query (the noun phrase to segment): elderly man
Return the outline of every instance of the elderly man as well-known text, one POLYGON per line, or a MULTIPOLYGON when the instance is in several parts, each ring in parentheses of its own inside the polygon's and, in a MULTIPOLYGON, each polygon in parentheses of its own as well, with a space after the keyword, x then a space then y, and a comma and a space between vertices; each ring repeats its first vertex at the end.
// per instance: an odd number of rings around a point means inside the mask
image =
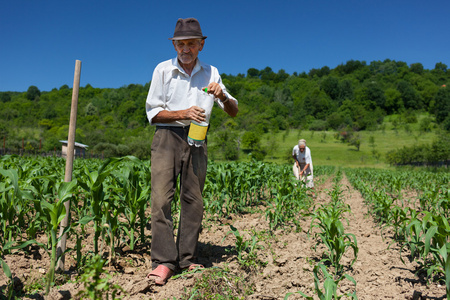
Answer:
MULTIPOLYGON (((298 180, 302 180, 306 182, 306 186, 314 190, 313 174, 313 167, 310 149, 306 145, 306 140, 302 139, 298 141, 298 145, 294 146, 292 153, 292 155, 295 161, 293 168, 294 174, 298 180)), ((314 197, 316 195, 313 190, 314 197)))
POLYGON ((151 125, 156 125, 156 130, 151 147, 151 220, 152 240, 151 247, 152 271, 147 277, 159 285, 164 285, 177 269, 192 269, 203 266, 197 264, 197 245, 203 214, 203 206, 202 193, 206 176, 207 162, 207 144, 189 146, 187 139, 191 121, 205 122, 211 111, 206 111, 198 105, 202 97, 210 93, 220 108, 233 118, 238 112, 238 102, 227 91, 216 68, 200 61, 197 57, 204 47, 206 36, 203 36, 198 20, 191 18, 177 20, 174 33, 171 39, 178 57, 160 63, 154 71, 146 103, 147 117, 151 125), (180 219, 176 242, 173 236, 173 226, 171 212, 171 202, 174 196, 178 176, 180 176, 180 219))

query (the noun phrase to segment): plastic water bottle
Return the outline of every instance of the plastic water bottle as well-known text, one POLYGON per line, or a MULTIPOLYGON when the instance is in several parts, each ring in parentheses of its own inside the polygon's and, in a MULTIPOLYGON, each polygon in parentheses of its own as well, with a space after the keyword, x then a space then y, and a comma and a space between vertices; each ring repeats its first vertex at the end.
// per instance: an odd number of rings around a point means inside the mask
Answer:
POLYGON ((205 141, 208 127, 208 123, 206 122, 202 122, 200 123, 195 121, 191 121, 190 127, 188 135, 188 144, 191 146, 195 145, 193 146, 199 147, 203 145, 205 141))
POLYGON ((205 110, 206 121, 202 122, 191 121, 187 140, 189 145, 192 146, 200 147, 204 144, 209 124, 210 114, 211 116, 212 107, 214 103, 214 96, 207 94, 207 89, 205 89, 205 92, 200 92, 197 96, 197 105, 205 110))

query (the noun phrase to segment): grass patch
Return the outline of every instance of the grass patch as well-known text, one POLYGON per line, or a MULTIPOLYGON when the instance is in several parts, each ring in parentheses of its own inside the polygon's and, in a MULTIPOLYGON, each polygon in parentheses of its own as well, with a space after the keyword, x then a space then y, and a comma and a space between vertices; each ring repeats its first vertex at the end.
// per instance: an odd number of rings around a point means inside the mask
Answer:
POLYGON ((231 299, 245 299, 245 296, 250 295, 253 293, 252 289, 248 282, 239 276, 230 272, 228 268, 215 268, 204 269, 202 276, 195 280, 194 287, 179 299, 231 299))
MULTIPOLYGON (((280 163, 284 163, 293 162, 292 155, 292 148, 297 144, 299 139, 304 138, 307 142, 307 146, 311 149, 311 153, 314 165, 323 165, 353 167, 362 167, 385 168, 390 167, 385 161, 386 152, 407 146, 412 146, 416 144, 430 144, 438 135, 434 132, 427 132, 396 130, 392 130, 358 131, 361 141, 361 145, 359 151, 354 147, 340 141, 335 138, 336 131, 289 130, 288 132, 281 131, 275 134, 271 133, 265 134, 260 141, 263 148, 276 149, 266 156, 265 161, 280 163), (373 154, 374 149, 379 155, 378 160, 373 154), (371 136, 374 140, 373 147, 371 146, 370 141, 371 136)), ((241 155, 241 160, 246 160, 245 156, 241 155)))

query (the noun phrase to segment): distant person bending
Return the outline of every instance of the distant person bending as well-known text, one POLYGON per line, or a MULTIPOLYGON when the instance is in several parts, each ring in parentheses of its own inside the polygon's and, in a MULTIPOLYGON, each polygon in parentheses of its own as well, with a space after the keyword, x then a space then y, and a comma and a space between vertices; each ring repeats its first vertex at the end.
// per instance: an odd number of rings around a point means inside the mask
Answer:
POLYGON ((294 146, 293 150, 292 155, 295 161, 293 168, 293 171, 296 178, 305 182, 307 187, 313 189, 313 196, 315 197, 314 189, 313 174, 313 166, 310 149, 306 145, 306 140, 302 139, 298 141, 298 145, 294 146))

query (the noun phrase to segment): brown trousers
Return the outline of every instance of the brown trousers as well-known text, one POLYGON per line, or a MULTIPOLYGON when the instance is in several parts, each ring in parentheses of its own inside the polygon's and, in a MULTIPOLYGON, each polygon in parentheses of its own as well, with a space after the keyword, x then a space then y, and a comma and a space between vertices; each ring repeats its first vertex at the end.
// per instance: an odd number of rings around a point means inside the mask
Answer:
POLYGON ((152 268, 162 264, 175 271, 176 267, 185 268, 196 262, 198 240, 203 214, 203 204, 202 193, 206 177, 207 161, 207 150, 206 143, 200 147, 190 146, 187 142, 187 129, 180 128, 164 129, 158 127, 151 146, 151 229, 152 233, 151 248, 152 268), (180 176, 180 219, 176 243, 174 239, 173 222, 171 212, 171 203, 174 197, 178 176, 180 176))

